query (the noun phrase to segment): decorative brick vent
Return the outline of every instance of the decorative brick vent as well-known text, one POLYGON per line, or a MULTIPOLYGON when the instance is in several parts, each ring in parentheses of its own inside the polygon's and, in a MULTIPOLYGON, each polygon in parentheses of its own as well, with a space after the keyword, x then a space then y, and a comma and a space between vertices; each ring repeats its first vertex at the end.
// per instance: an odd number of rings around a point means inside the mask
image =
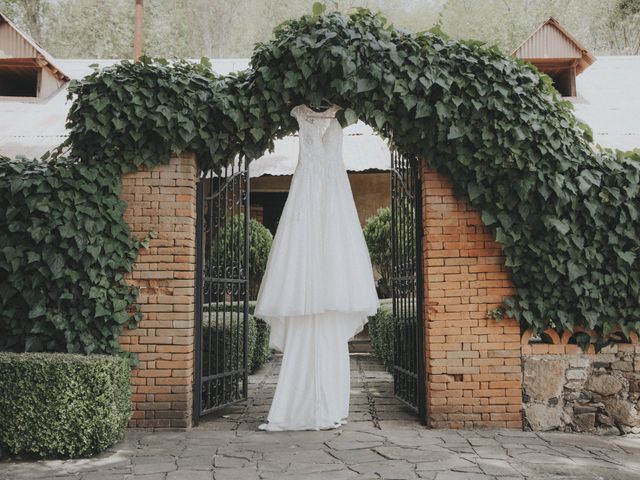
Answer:
POLYGON ((524 384, 523 397, 526 426, 533 430, 557 430, 571 432, 586 432, 604 434, 640 433, 640 348, 637 335, 631 334, 629 340, 618 334, 619 342, 605 347, 597 354, 592 343, 585 353, 576 343, 577 337, 588 335, 594 344, 598 339, 597 333, 579 328, 572 332, 565 332, 561 335, 551 329, 536 338, 527 331, 522 338, 524 384))
POLYGON ((483 225, 480 212, 463 200, 455 199, 451 182, 424 166, 423 171, 423 202, 425 277, 425 347, 426 353, 428 426, 435 428, 522 428, 522 392, 520 328, 515 320, 506 319, 498 322, 487 317, 487 312, 498 306, 514 292, 503 260, 502 251, 489 230, 483 225))
POLYGON ((119 339, 123 350, 135 352, 140 360, 139 366, 132 371, 133 407, 132 427, 157 428, 183 428, 191 426, 194 353, 195 228, 196 220, 196 192, 197 170, 195 155, 173 157, 168 164, 126 175, 123 179, 122 197, 128 204, 125 218, 134 234, 141 238, 154 231, 156 238, 151 239, 149 247, 141 251, 129 279, 130 283, 141 287, 139 300, 144 317, 137 329, 124 331, 119 339))

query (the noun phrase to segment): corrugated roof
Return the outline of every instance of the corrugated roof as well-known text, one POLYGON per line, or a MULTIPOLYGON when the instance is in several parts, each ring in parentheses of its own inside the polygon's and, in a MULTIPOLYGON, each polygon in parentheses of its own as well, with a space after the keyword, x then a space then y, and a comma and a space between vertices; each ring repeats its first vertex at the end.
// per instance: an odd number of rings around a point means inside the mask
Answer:
POLYGON ((539 60, 568 59, 578 59, 577 71, 578 75, 595 62, 595 57, 554 18, 551 17, 542 24, 513 52, 514 56, 530 61, 539 60))
MULTIPOLYGON (((344 128, 343 147, 343 158, 346 170, 356 172, 370 170, 387 170, 391 169, 389 147, 383 139, 374 133, 371 127, 361 122, 344 128)), ((256 177, 264 175, 292 175, 297 165, 299 144, 298 135, 293 135, 276 141, 274 152, 267 154, 251 163, 250 172, 250 177, 256 177)))
POLYGON ((8 26, 8 29, 0 28, 0 45, 6 45, 0 52, 0 58, 41 58, 45 63, 47 68, 58 78, 64 81, 68 81, 69 77, 56 65, 57 62, 27 34, 19 29, 8 17, 0 13, 0 27, 8 26))
MULTIPOLYGON (((640 56, 623 57, 599 57, 597 62, 576 79, 580 101, 575 105, 576 115, 592 127, 597 142, 607 147, 625 149, 640 148, 640 122, 637 117, 640 110, 640 56)), ((66 136, 65 124, 67 112, 70 105, 66 100, 66 88, 61 90, 47 101, 0 101, 0 154, 11 156, 24 155, 30 157, 36 157, 59 145, 66 136)), ((389 168, 389 151, 387 145, 366 125, 359 123, 345 129, 344 148, 344 158, 347 169, 353 171, 376 169, 383 170, 389 168)), ((285 175, 293 173, 297 161, 298 147, 296 135, 277 141, 275 151, 253 162, 251 170, 253 176, 266 174, 275 175, 285 175)), ((58 60, 59 66, 73 78, 80 78, 93 70, 88 66, 97 62, 102 68, 114 64, 118 60, 58 60)), ((214 71, 223 74, 245 69, 249 60, 241 59, 212 60, 214 71)))
MULTIPOLYGON (((67 136, 65 125, 67 112, 70 105, 66 98, 66 88, 45 102, 19 101, 0 101, 0 154, 7 156, 17 156, 38 157, 59 145, 67 136)), ((367 125, 360 122, 345 129, 345 133, 343 149, 346 168, 351 171, 361 171, 373 169, 385 170, 390 168, 389 150, 385 142, 367 125)), ((250 171, 252 177, 264 175, 292 175, 297 163, 298 147, 298 137, 294 135, 275 142, 275 150, 252 162, 250 171)), ((115 64, 120 60, 85 60, 74 59, 57 61, 72 79, 82 78, 93 71, 90 65, 97 64, 102 68, 115 64)), ((215 72, 224 75, 247 68, 249 63, 248 59, 212 59, 212 67, 215 72)))

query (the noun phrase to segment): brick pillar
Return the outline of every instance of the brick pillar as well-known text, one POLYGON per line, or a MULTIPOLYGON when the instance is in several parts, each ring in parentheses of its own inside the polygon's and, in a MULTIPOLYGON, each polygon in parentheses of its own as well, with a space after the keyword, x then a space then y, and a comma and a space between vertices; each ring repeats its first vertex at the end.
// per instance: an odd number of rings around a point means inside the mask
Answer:
POLYGON ((455 199, 450 181, 423 165, 424 276, 425 298, 425 348, 427 376, 427 401, 428 423, 431 428, 522 428, 522 384, 520 338, 520 327, 514 320, 506 319, 498 322, 487 318, 487 312, 499 305, 513 293, 513 286, 503 262, 502 250, 489 230, 482 224, 480 212, 470 206, 466 200, 455 199))
POLYGON ((128 203, 125 218, 133 233, 141 239, 151 231, 156 233, 156 238, 152 238, 148 248, 141 250, 129 280, 131 284, 141 287, 139 301, 144 316, 137 329, 124 331, 119 339, 123 350, 137 353, 140 364, 132 373, 133 407, 132 427, 155 428, 184 428, 192 426, 192 388, 194 372, 194 316, 196 193, 197 168, 194 154, 171 158, 169 164, 141 170, 124 176, 122 198, 128 203))

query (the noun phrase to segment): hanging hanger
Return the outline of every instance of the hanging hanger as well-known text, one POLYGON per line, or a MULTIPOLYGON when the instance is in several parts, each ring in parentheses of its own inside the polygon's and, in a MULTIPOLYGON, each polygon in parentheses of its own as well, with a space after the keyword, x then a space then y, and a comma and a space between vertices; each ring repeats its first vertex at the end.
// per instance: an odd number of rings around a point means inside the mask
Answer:
POLYGON ((314 118, 335 118, 335 114, 333 115, 321 115, 319 114, 335 106, 337 109, 341 108, 326 98, 324 96, 321 100, 320 105, 310 105, 309 107, 314 113, 314 118))
POLYGON ((333 106, 335 104, 328 99, 324 97, 321 100, 320 108, 325 109, 325 110, 333 106))

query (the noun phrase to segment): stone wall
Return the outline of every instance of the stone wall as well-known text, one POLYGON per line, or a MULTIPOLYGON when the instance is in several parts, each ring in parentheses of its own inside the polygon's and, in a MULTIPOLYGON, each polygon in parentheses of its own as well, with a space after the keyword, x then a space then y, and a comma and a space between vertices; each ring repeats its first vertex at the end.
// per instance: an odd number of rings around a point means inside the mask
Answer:
POLYGON ((128 204, 125 216, 133 234, 141 238, 153 231, 155 238, 151 239, 149 247, 140 251, 129 282, 140 287, 139 301, 144 317, 137 329, 124 331, 119 339, 123 350, 137 353, 140 365, 132 371, 133 411, 131 427, 160 428, 179 428, 190 427, 192 422, 192 392, 194 369, 194 321, 196 192, 197 170, 195 156, 188 155, 171 159, 168 164, 126 175, 123 179, 122 197, 128 204))
POLYGON ((640 433, 640 348, 637 343, 637 337, 632 337, 631 343, 622 343, 610 345, 597 354, 592 347, 585 354, 577 345, 570 343, 571 336, 569 332, 561 337, 551 330, 546 336, 552 343, 530 343, 530 334, 523 336, 523 398, 526 428, 539 431, 554 430, 569 432, 585 432, 603 434, 640 433))
POLYGON ((522 428, 522 393, 520 327, 514 320, 507 319, 497 322, 488 318, 487 313, 512 295, 513 288, 504 264, 500 245, 495 242, 491 233, 482 223, 480 212, 469 205, 467 201, 454 198, 452 184, 425 165, 422 172, 423 188, 425 323, 425 348, 427 376, 427 401, 428 425, 433 428, 522 428))

